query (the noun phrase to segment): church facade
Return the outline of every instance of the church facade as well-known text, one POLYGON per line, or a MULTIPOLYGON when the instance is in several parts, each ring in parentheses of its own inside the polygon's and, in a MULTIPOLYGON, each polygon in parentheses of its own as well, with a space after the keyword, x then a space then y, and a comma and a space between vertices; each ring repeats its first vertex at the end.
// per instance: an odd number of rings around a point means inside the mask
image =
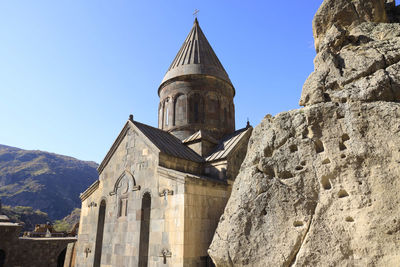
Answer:
POLYGON ((98 169, 99 179, 81 194, 82 205, 78 240, 75 247, 75 266, 95 266, 212 266, 207 251, 230 194, 232 184, 238 172, 247 150, 247 145, 252 129, 250 125, 235 131, 234 88, 227 74, 203 33, 196 18, 192 28, 184 43, 173 61, 158 89, 160 100, 158 111, 158 129, 136 121, 131 115, 98 169))

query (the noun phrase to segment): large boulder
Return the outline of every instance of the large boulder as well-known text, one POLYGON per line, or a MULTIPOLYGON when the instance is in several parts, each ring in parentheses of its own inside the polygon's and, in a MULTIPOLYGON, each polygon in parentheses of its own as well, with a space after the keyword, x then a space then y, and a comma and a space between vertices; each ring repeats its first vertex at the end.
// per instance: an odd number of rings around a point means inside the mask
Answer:
POLYGON ((400 104, 387 102, 359 103, 323 103, 265 118, 254 130, 249 144, 248 153, 234 184, 232 194, 216 231, 209 253, 218 267, 223 266, 396 266, 400 261, 400 178, 400 104))
POLYGON ((322 43, 320 44, 321 48, 314 61, 315 71, 309 76, 304 85, 300 101, 300 105, 305 106, 323 102, 339 102, 362 101, 366 102, 377 101, 400 101, 400 80, 397 74, 400 67, 400 24, 396 23, 389 24, 385 23, 376 24, 369 22, 365 22, 348 31, 344 30, 333 25, 326 35, 322 43))
POLYGON ((224 266, 397 266, 400 261, 400 156, 400 23, 379 23, 388 21, 384 7, 389 8, 390 22, 397 21, 400 13, 392 0, 325 0, 314 19, 314 29, 318 53, 315 60, 315 70, 305 83, 300 101, 304 108, 266 117, 254 130, 249 142, 248 152, 233 186, 232 193, 208 251, 217 267, 224 266))
POLYGON ((372 101, 400 101, 400 88, 398 79, 394 75, 399 67, 400 55, 400 23, 387 23, 399 21, 399 11, 393 0, 324 0, 313 20, 313 28, 316 48, 318 53, 314 61, 315 69, 304 84, 300 102, 301 107, 323 102, 372 101))
POLYGON ((385 4, 387 0, 325 0, 318 10, 313 20, 313 31, 316 51, 319 52, 319 43, 323 40, 326 33, 333 25, 339 26, 343 28, 349 29, 364 22, 388 22, 388 17, 386 11, 385 4))

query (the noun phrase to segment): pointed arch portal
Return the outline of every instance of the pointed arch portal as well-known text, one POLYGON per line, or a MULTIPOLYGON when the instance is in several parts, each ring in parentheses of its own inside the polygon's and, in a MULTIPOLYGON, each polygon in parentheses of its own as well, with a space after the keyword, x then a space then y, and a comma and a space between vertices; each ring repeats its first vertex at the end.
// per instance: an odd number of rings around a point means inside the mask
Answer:
POLYGON ((94 260, 94 267, 100 267, 102 250, 103 236, 104 230, 105 214, 106 208, 106 204, 105 200, 102 200, 100 204, 98 221, 96 239, 95 251, 94 260))
POLYGON ((63 267, 64 265, 64 264, 66 253, 67 248, 64 248, 60 253, 58 256, 57 261, 57 267, 63 267))
POLYGON ((5 265, 6 255, 5 251, 0 249, 0 267, 4 267, 5 265))
POLYGON ((141 218, 140 233, 139 258, 139 267, 147 267, 148 265, 149 240, 150 228, 150 224, 151 202, 151 196, 149 192, 147 192, 143 195, 142 202, 141 218))

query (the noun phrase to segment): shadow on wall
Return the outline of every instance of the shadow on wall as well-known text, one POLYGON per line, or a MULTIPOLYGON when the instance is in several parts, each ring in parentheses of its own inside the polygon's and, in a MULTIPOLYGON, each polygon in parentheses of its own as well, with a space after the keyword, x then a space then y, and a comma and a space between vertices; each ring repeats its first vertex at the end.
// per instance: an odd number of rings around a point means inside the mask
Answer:
POLYGON ((142 204, 141 224, 140 231, 140 237, 139 258, 139 265, 140 267, 149 265, 148 264, 148 258, 149 244, 150 222, 151 200, 151 196, 148 192, 143 195, 142 204))
MULTIPOLYGON (((64 265, 64 264, 66 253, 67 248, 66 248, 62 250, 58 256, 57 261, 57 267, 63 267, 64 265)), ((1 263, 0 266, 1 267, 1 263)))
POLYGON ((4 267, 5 259, 6 259, 6 255, 4 250, 0 250, 0 267, 4 267))
POLYGON ((103 236, 104 230, 105 214, 106 208, 106 204, 105 200, 102 200, 100 204, 99 214, 98 221, 96 239, 95 251, 94 260, 94 267, 100 267, 102 250, 103 236))

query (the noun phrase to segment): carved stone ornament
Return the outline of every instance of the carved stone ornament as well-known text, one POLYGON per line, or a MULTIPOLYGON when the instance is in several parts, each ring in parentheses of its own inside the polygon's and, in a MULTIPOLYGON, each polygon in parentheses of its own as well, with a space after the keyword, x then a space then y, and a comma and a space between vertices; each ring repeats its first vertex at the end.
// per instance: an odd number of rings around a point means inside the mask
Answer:
POLYGON ((92 207, 97 207, 97 204, 96 203, 92 201, 92 202, 89 203, 87 207, 91 208, 92 207))
POLYGON ((89 253, 91 253, 91 249, 88 247, 86 247, 84 251, 86 255, 86 259, 87 258, 89 253))
POLYGON ((167 248, 163 248, 161 251, 161 255, 160 253, 159 257, 163 257, 163 263, 166 264, 166 258, 168 257, 172 257, 172 252, 170 252, 167 248))
POLYGON ((136 184, 133 174, 128 171, 124 171, 117 180, 114 186, 114 190, 109 193, 110 197, 117 194, 122 195, 126 194, 130 191, 135 191, 140 190, 140 186, 136 184))
POLYGON ((159 196, 162 197, 163 195, 165 199, 168 195, 173 195, 174 191, 173 193, 173 190, 168 189, 165 189, 161 192, 159 192, 159 196))

